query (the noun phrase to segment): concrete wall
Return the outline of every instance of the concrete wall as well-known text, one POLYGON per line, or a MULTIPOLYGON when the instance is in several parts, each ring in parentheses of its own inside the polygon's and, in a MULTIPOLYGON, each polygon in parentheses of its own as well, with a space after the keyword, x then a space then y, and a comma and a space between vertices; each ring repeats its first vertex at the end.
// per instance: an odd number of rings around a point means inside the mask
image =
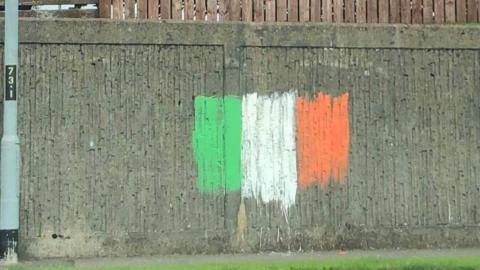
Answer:
POLYGON ((25 257, 91 256, 281 250, 300 251, 346 248, 480 247, 480 42, 480 26, 382 26, 302 24, 257 25, 233 23, 216 24, 91 21, 46 21, 26 20, 21 23, 21 52, 19 80, 19 130, 22 152, 20 253, 25 257), (212 120, 204 110, 202 98, 219 102, 212 115, 229 113, 227 99, 235 99, 240 110, 233 118, 241 121, 241 138, 228 135, 230 121, 224 121, 211 131, 219 137, 203 137, 202 128, 212 120), (242 175, 232 184, 225 169, 228 159, 212 160, 198 154, 198 149, 213 148, 223 151, 216 156, 235 154, 234 170, 242 175), (250 98, 257 94, 253 108, 269 110, 246 117, 252 111, 250 98), (199 171, 208 174, 204 181, 218 182, 203 187, 199 171), (345 151, 346 163, 341 161, 339 151, 345 151), (211 178, 212 169, 218 171, 217 179, 211 178), (337 105, 337 97, 348 98, 337 105))

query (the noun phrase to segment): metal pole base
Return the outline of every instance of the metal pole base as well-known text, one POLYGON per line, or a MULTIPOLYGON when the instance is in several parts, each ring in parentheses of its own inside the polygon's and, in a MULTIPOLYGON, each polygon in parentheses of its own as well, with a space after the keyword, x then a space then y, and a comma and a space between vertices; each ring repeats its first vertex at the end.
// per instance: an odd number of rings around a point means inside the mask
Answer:
POLYGON ((16 264, 18 261, 17 252, 18 234, 18 230, 0 230, 0 265, 7 265, 16 264))

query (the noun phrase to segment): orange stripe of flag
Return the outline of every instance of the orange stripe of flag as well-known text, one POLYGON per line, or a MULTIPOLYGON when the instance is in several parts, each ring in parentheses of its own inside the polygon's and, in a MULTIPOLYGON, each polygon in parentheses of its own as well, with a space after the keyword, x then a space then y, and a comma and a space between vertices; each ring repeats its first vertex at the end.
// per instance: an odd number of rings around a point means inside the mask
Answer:
POLYGON ((329 95, 320 92, 312 101, 299 96, 296 103, 297 141, 299 185, 302 187, 306 187, 318 181, 322 186, 326 186, 330 180, 342 183, 347 173, 348 165, 349 131, 348 106, 348 93, 333 98, 329 95))

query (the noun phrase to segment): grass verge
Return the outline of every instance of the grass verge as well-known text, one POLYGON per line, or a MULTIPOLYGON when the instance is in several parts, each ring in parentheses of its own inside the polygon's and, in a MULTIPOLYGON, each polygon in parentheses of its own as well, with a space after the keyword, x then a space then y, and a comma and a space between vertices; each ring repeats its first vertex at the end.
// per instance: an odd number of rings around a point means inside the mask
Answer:
POLYGON ((478 257, 423 257, 401 258, 349 258, 343 259, 299 261, 294 260, 284 261, 254 261, 242 262, 236 261, 216 263, 184 263, 172 265, 113 267, 89 267, 85 268, 51 267, 27 267, 23 266, 9 267, 8 270, 49 270, 72 269, 113 270, 480 270, 480 253, 478 257))

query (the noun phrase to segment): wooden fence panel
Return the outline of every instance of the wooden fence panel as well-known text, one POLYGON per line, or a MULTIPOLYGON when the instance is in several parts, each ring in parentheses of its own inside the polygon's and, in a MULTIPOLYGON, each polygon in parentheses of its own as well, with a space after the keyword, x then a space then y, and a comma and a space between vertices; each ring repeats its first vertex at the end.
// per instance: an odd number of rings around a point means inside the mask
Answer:
POLYGON ((99 17, 102 18, 109 18, 111 17, 111 13, 110 8, 111 8, 111 4, 110 0, 100 0, 99 3, 98 10, 99 8, 99 17))
POLYGON ((333 6, 334 10, 333 15, 334 13, 334 19, 333 21, 338 23, 342 23, 344 21, 343 14, 343 0, 334 0, 334 4, 333 6))
POLYGON ((310 1, 308 0, 299 0, 299 21, 306 22, 311 20, 310 9, 310 1))
POLYGON ((310 20, 313 21, 317 21, 315 22, 321 21, 321 0, 316 0, 318 1, 311 1, 310 14, 310 20))
POLYGON ((219 0, 218 3, 218 12, 219 16, 218 16, 220 21, 230 20, 227 18, 225 18, 227 10, 226 12, 226 8, 227 4, 226 2, 230 2, 230 0, 219 0))
MULTIPOLYGON (((271 22, 280 21, 300 22, 311 21, 318 21, 334 23, 394 23, 417 24, 442 23, 446 22, 453 23, 478 22, 480 18, 480 0, 19 0, 19 5, 29 8, 33 5, 62 4, 80 5, 93 3, 98 5, 97 18, 130 19, 135 18, 156 20, 160 18, 164 20, 171 19, 179 20, 240 21, 271 22)), ((5 0, 0 0, 0 7, 4 6, 5 0)))
MULTIPOLYGON (((163 20, 170 19, 171 19, 171 0, 160 0, 160 15, 163 20)), ((133 0, 129 0, 131 1, 133 0)))
POLYGON ((265 0, 265 16, 266 14, 265 20, 268 21, 272 22, 276 21, 276 5, 275 0, 265 0))
POLYGON ((277 15, 277 21, 283 22, 287 21, 287 0, 277 0, 277 7, 276 5, 277 11, 276 10, 277 15))
POLYGON ((410 24, 411 22, 411 5, 410 0, 401 0, 401 22, 403 23, 410 24))
POLYGON ((445 0, 445 16, 446 22, 455 22, 456 17, 455 16, 455 0, 445 0))
POLYGON ((401 5, 400 0, 390 0, 390 6, 389 4, 390 14, 390 18, 389 22, 392 23, 400 23, 401 21, 401 5))
POLYGON ((228 17, 226 20, 235 21, 239 21, 241 18, 241 5, 240 0, 226 0, 226 13, 228 17))
POLYGON ((323 8, 322 6, 323 16, 323 20, 321 21, 328 22, 332 22, 333 20, 333 13, 332 0, 323 0, 322 2, 323 8))
MULTIPOLYGON (((248 22, 253 20, 253 5, 252 0, 243 0, 242 5, 242 20, 248 22)), ((283 0, 285 1, 287 0, 283 0)))
POLYGON ((256 22, 260 22, 264 21, 264 11, 263 0, 253 0, 254 2, 254 21, 256 22))
POLYGON ((194 0, 184 0, 184 9, 183 11, 184 15, 184 19, 187 20, 193 20, 194 16, 194 0))
POLYGON ((159 9, 158 0, 149 0, 147 1, 148 13, 148 18, 151 19, 158 19, 158 13, 159 9))
POLYGON ((298 7, 298 0, 288 0, 288 13, 287 18, 289 22, 295 22, 299 20, 298 7))
POLYGON ((366 0, 357 0, 356 3, 356 19, 357 23, 366 23, 366 18, 367 13, 366 8, 366 0))
POLYGON ((433 20, 433 0, 423 0, 423 23, 428 24, 426 23, 431 23, 433 20))
MULTIPOLYGON (((215 0, 207 0, 207 19, 210 21, 216 21, 217 19, 217 1, 215 0)), ((179 1, 177 0, 171 0, 174 1, 179 1)))
POLYGON ((389 21, 389 2, 386 0, 381 0, 379 1, 378 2, 378 9, 379 19, 378 17, 379 23, 388 23, 389 21))
POLYGON ((436 23, 443 23, 445 20, 445 0, 435 0, 434 5, 434 10, 435 14, 434 18, 436 23))
POLYGON ((206 5, 206 1, 204 0, 196 0, 195 7, 195 16, 197 21, 204 21, 205 19, 206 5))
POLYGON ((125 0, 124 13, 125 18, 127 19, 131 19, 135 18, 135 0, 125 0))
POLYGON ((372 23, 377 23, 378 21, 378 13, 377 15, 378 9, 377 4, 377 0, 368 0, 367 5, 367 22, 372 23))
POLYGON ((147 17, 147 0, 137 0, 137 18, 142 19, 146 19, 147 17))
POLYGON ((421 24, 423 21, 422 4, 422 0, 412 0, 412 23, 415 24, 421 24))
POLYGON ((112 6, 113 10, 113 19, 121 19, 123 18, 122 1, 123 0, 113 0, 112 6))
POLYGON ((353 0, 345 0, 345 22, 350 23, 356 22, 355 21, 355 1, 353 0))
POLYGON ((468 9, 467 10, 467 21, 470 22, 477 22, 479 14, 478 13, 478 5, 479 1, 477 0, 468 0, 467 5, 468 9))
POLYGON ((300 0, 299 3, 299 21, 305 22, 310 20, 310 7, 309 0, 300 0))
POLYGON ((466 22, 467 15, 466 12, 466 0, 456 0, 456 22, 458 22, 462 23, 466 22))

